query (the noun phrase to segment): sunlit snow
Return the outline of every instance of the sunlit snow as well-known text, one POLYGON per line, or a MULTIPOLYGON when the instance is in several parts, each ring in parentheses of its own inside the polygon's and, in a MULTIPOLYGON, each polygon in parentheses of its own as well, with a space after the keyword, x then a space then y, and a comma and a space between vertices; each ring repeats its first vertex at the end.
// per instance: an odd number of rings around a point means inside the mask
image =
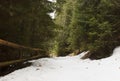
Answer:
POLYGON ((49 14, 52 19, 55 19, 55 11, 51 13, 49 13, 49 14))
POLYGON ((49 0, 47 1, 56 2, 56 0, 55 0, 49 0))
POLYGON ((14 72, 3 77, 0 77, 0 81, 120 81, 120 47, 115 49, 113 55, 111 57, 99 60, 95 60, 93 61, 88 59, 84 60, 80 59, 85 53, 85 52, 79 55, 75 56, 58 57, 50 58, 45 58, 32 61, 33 62, 32 66, 18 70, 14 72))

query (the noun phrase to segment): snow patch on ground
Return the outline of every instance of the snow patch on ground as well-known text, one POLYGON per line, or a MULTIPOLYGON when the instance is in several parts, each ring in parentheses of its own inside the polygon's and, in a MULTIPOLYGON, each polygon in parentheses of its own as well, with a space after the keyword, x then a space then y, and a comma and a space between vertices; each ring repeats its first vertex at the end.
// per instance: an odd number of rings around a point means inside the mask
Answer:
POLYGON ((57 57, 51 58, 44 58, 32 61, 33 62, 32 66, 18 70, 17 70, 14 72, 3 77, 0 77, 0 81, 120 81, 120 76, 119 78, 120 72, 120 47, 119 47, 115 49, 112 56, 111 57, 99 60, 93 60, 93 61, 89 59, 83 60, 79 59, 87 52, 84 52, 76 56, 57 57))
POLYGON ((56 2, 56 0, 47 0, 51 2, 56 2))

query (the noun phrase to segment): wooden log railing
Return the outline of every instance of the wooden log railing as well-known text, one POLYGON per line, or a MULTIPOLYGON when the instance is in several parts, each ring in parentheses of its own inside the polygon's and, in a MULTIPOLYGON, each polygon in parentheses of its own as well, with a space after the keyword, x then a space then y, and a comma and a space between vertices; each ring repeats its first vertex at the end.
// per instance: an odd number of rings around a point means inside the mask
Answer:
POLYGON ((8 66, 9 65, 17 63, 23 62, 34 59, 41 57, 40 55, 37 55, 29 58, 16 60, 3 62, 0 63, 0 67, 8 66))
POLYGON ((24 49, 28 49, 36 51, 41 51, 43 49, 34 48, 28 47, 21 45, 10 42, 0 39, 0 45, 3 45, 8 46, 13 48, 24 49))
MULTIPOLYGON (((13 60, 0 62, 0 67, 2 67, 10 65, 17 63, 23 62, 37 58, 46 56, 44 54, 42 55, 39 53, 44 50, 38 48, 34 48, 28 47, 14 43, 0 39, 0 45, 5 46, 12 48, 14 48, 14 50, 18 50, 20 55, 19 54, 19 58, 13 60), (23 55, 22 51, 26 51, 26 50, 31 52, 35 52, 33 54, 27 57, 22 58, 23 56, 23 55)), ((11 55, 12 55, 12 54, 11 53, 11 55)))

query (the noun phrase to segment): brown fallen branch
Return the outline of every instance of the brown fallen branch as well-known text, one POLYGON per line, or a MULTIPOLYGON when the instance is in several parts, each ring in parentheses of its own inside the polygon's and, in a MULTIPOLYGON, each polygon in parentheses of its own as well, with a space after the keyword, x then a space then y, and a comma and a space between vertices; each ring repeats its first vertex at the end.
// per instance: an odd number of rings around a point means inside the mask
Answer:
POLYGON ((29 58, 16 60, 4 62, 0 62, 0 67, 2 67, 10 65, 17 63, 25 62, 26 61, 38 58, 42 57, 40 56, 42 55, 37 55, 29 58))
POLYGON ((23 49, 27 49, 37 51, 42 51, 42 49, 37 48, 33 48, 21 45, 7 41, 0 39, 0 45, 3 45, 8 46, 14 48, 23 49))
MULTIPOLYGON (((30 57, 18 59, 10 61, 0 62, 0 67, 2 67, 10 65, 17 63, 23 62, 37 58, 46 56, 44 55, 40 55, 40 51, 44 51, 43 50, 38 48, 34 48, 28 47, 14 43, 0 39, 0 45, 11 47, 16 49, 20 49, 18 50, 23 51, 23 49, 28 50, 35 51, 36 54, 30 57)), ((21 52, 21 54, 22 54, 22 53, 21 52)))

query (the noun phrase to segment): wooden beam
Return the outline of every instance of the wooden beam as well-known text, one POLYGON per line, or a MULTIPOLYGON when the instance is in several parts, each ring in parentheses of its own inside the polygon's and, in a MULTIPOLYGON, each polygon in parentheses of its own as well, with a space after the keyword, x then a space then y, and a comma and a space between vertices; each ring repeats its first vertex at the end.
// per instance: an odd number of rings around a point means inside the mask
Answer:
POLYGON ((0 45, 3 45, 8 46, 14 48, 23 49, 27 49, 37 51, 42 51, 42 49, 37 48, 33 48, 21 45, 7 41, 0 39, 0 45))
POLYGON ((34 56, 26 59, 22 59, 10 61, 4 62, 0 62, 0 67, 2 67, 10 65, 17 63, 23 62, 34 59, 39 58, 42 56, 40 55, 36 55, 38 56, 34 56))
MULTIPOLYGON (((37 55, 36 55, 26 58, 22 59, 24 58, 20 59, 12 60, 13 61, 0 62, 0 67, 8 66, 13 64, 23 62, 34 59, 42 57, 44 57, 44 56, 39 54, 41 50, 42 51, 44 50, 37 48, 33 48, 21 45, 7 41, 0 39, 0 45, 2 45, 14 48, 18 49, 27 49, 33 51, 35 51, 37 55)), ((21 51, 22 51, 23 50, 21 50, 21 51)))

